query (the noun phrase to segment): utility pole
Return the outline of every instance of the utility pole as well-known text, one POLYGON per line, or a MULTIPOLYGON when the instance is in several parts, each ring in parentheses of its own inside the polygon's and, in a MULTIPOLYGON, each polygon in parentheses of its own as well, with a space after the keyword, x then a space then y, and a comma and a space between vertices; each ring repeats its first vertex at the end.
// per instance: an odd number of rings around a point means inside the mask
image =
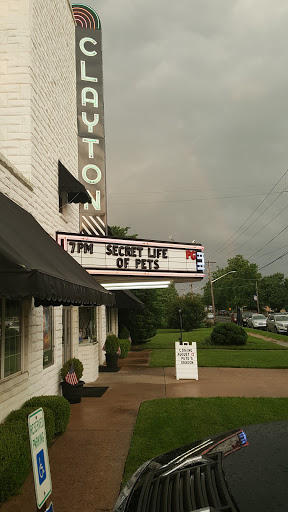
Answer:
POLYGON ((257 310, 259 314, 260 312, 259 300, 258 289, 258 283, 256 279, 256 288, 257 304, 257 310))
POLYGON ((209 261, 207 262, 208 266, 208 272, 210 284, 211 290, 211 295, 212 303, 213 314, 214 316, 213 323, 215 326, 216 314, 215 309, 214 296, 212 280, 211 273, 210 264, 217 263, 215 262, 211 262, 209 261))

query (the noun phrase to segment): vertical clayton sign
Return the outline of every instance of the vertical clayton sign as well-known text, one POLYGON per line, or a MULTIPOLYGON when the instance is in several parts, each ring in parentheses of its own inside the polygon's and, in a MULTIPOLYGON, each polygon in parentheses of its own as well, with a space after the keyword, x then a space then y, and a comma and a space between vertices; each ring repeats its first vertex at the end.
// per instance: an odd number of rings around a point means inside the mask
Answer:
POLYGON ((84 185, 92 200, 91 204, 80 205, 80 231, 84 234, 100 236, 106 235, 106 184, 105 161, 104 114, 102 56, 102 46, 101 27, 99 17, 90 7, 80 4, 71 4, 77 25, 75 29, 76 39, 76 64, 77 96, 78 152, 79 180, 84 185))

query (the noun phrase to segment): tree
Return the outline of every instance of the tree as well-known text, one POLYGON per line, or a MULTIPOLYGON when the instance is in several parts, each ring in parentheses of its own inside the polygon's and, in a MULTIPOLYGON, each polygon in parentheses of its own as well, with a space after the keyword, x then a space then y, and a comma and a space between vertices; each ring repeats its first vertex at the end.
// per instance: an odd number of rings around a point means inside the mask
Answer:
POLYGON ((131 310, 123 309, 119 309, 118 313, 119 317, 119 326, 121 327, 125 325, 128 329, 130 333, 132 341, 132 344, 141 344, 155 335, 158 328, 162 325, 165 314, 164 307, 164 303, 162 299, 162 290, 159 289, 149 290, 133 290, 133 292, 144 304, 145 307, 131 310))
POLYGON ((130 227, 125 227, 123 228, 119 226, 111 226, 109 227, 110 231, 110 234, 114 237, 122 239, 127 238, 132 238, 136 239, 138 236, 138 234, 128 234, 130 227))
MULTIPOLYGON (((233 258, 229 259, 225 268, 217 268, 216 271, 212 272, 212 280, 232 271, 237 271, 224 277, 213 284, 214 299, 216 309, 230 309, 234 310, 238 307, 247 306, 247 309, 256 309, 256 303, 253 296, 256 294, 256 281, 260 281, 261 277, 262 277, 258 270, 258 266, 252 262, 252 264, 241 255, 238 255, 233 258)), ((211 305, 211 295, 210 284, 208 281, 204 288, 204 301, 206 305, 211 305)))
POLYGON ((268 276, 262 278, 259 282, 258 289, 259 287, 259 298, 262 306, 266 306, 268 305, 271 309, 280 311, 282 308, 286 308, 288 305, 288 282, 287 277, 285 280, 284 274, 280 273, 275 273, 275 274, 268 276))
POLYGON ((168 327, 168 320, 171 304, 178 295, 173 283, 168 288, 164 289, 133 290, 133 292, 144 304, 144 308, 132 309, 134 310, 119 309, 119 327, 126 326, 130 333, 132 341, 132 344, 139 344, 144 342, 154 336, 159 328, 168 327))
POLYGON ((174 298, 170 310, 169 327, 174 328, 180 328, 180 317, 179 310, 181 310, 181 313, 183 330, 188 331, 198 328, 203 320, 205 314, 204 311, 204 304, 201 296, 191 293, 187 293, 185 296, 174 298))

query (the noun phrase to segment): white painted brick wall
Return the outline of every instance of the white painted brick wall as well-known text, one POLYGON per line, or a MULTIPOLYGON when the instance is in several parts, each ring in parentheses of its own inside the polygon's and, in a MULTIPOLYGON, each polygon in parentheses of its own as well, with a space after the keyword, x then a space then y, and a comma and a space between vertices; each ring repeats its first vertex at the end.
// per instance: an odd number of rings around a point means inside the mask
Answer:
MULTIPOLYGON (((0 190, 11 199, 30 212, 49 234, 55 239, 56 231, 79 232, 79 205, 67 205, 62 215, 58 209, 58 158, 74 176, 78 176, 75 44, 74 21, 68 0, 0 0, 1 13, 0 22, 0 153, 0 190)), ((43 309, 33 307, 33 301, 26 301, 24 305, 25 313, 23 373, 0 382, 0 423, 10 411, 19 407, 29 398, 36 395, 61 393, 59 372, 62 365, 62 307, 54 308, 54 364, 43 370, 43 309)), ((102 349, 106 338, 106 324, 105 307, 101 305, 98 309, 98 345, 79 346, 78 307, 71 308, 72 356, 80 358, 84 365, 84 380, 90 383, 98 378, 98 364, 106 359, 102 349)), ((115 333, 119 330, 115 316, 115 333)))
MULTIPOLYGON (((57 231, 78 231, 78 205, 68 205, 64 216, 58 212, 58 158, 76 177, 78 160, 77 150, 74 20, 68 0, 28 0, 6 1, 0 0, 1 13, 0 24, 0 152, 0 191, 31 213, 54 239, 57 231)), ((7 379, 0 384, 0 422, 13 409, 20 407, 24 401, 34 395, 47 394, 59 394, 60 370, 62 363, 62 307, 54 308, 54 364, 43 370, 43 307, 34 308, 32 300, 25 306, 24 365, 22 374, 7 379)), ((74 331, 72 335, 74 345, 78 340, 78 309, 73 307, 73 319, 74 331)))

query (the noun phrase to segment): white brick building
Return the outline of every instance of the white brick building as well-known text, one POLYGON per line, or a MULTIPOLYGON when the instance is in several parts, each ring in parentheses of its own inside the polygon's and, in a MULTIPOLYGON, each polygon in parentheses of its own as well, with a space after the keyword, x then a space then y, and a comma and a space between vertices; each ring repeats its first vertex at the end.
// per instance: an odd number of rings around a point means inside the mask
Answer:
MULTIPOLYGON (((74 20, 69 0, 0 0, 1 9, 0 34, 0 190, 3 194, 33 215, 40 224, 54 240, 57 232, 79 232, 79 204, 66 204, 59 212, 58 165, 59 160, 73 176, 77 178, 77 130, 74 20)), ((0 422, 13 409, 20 407, 25 400, 34 395, 60 393, 60 381, 59 372, 65 358, 78 357, 84 364, 84 380, 89 383, 97 379, 99 364, 103 362, 104 354, 102 350, 107 331, 106 319, 109 319, 109 330, 117 333, 117 309, 103 306, 86 308, 60 306, 47 308, 35 307, 33 298, 27 298, 20 302, 0 299, 1 343, 0 392, 0 422), (49 340, 49 355, 45 358, 45 339, 43 342, 43 321, 46 317, 46 329, 52 327, 52 336, 49 340), (9 343, 4 339, 8 328, 13 334, 9 343)))

